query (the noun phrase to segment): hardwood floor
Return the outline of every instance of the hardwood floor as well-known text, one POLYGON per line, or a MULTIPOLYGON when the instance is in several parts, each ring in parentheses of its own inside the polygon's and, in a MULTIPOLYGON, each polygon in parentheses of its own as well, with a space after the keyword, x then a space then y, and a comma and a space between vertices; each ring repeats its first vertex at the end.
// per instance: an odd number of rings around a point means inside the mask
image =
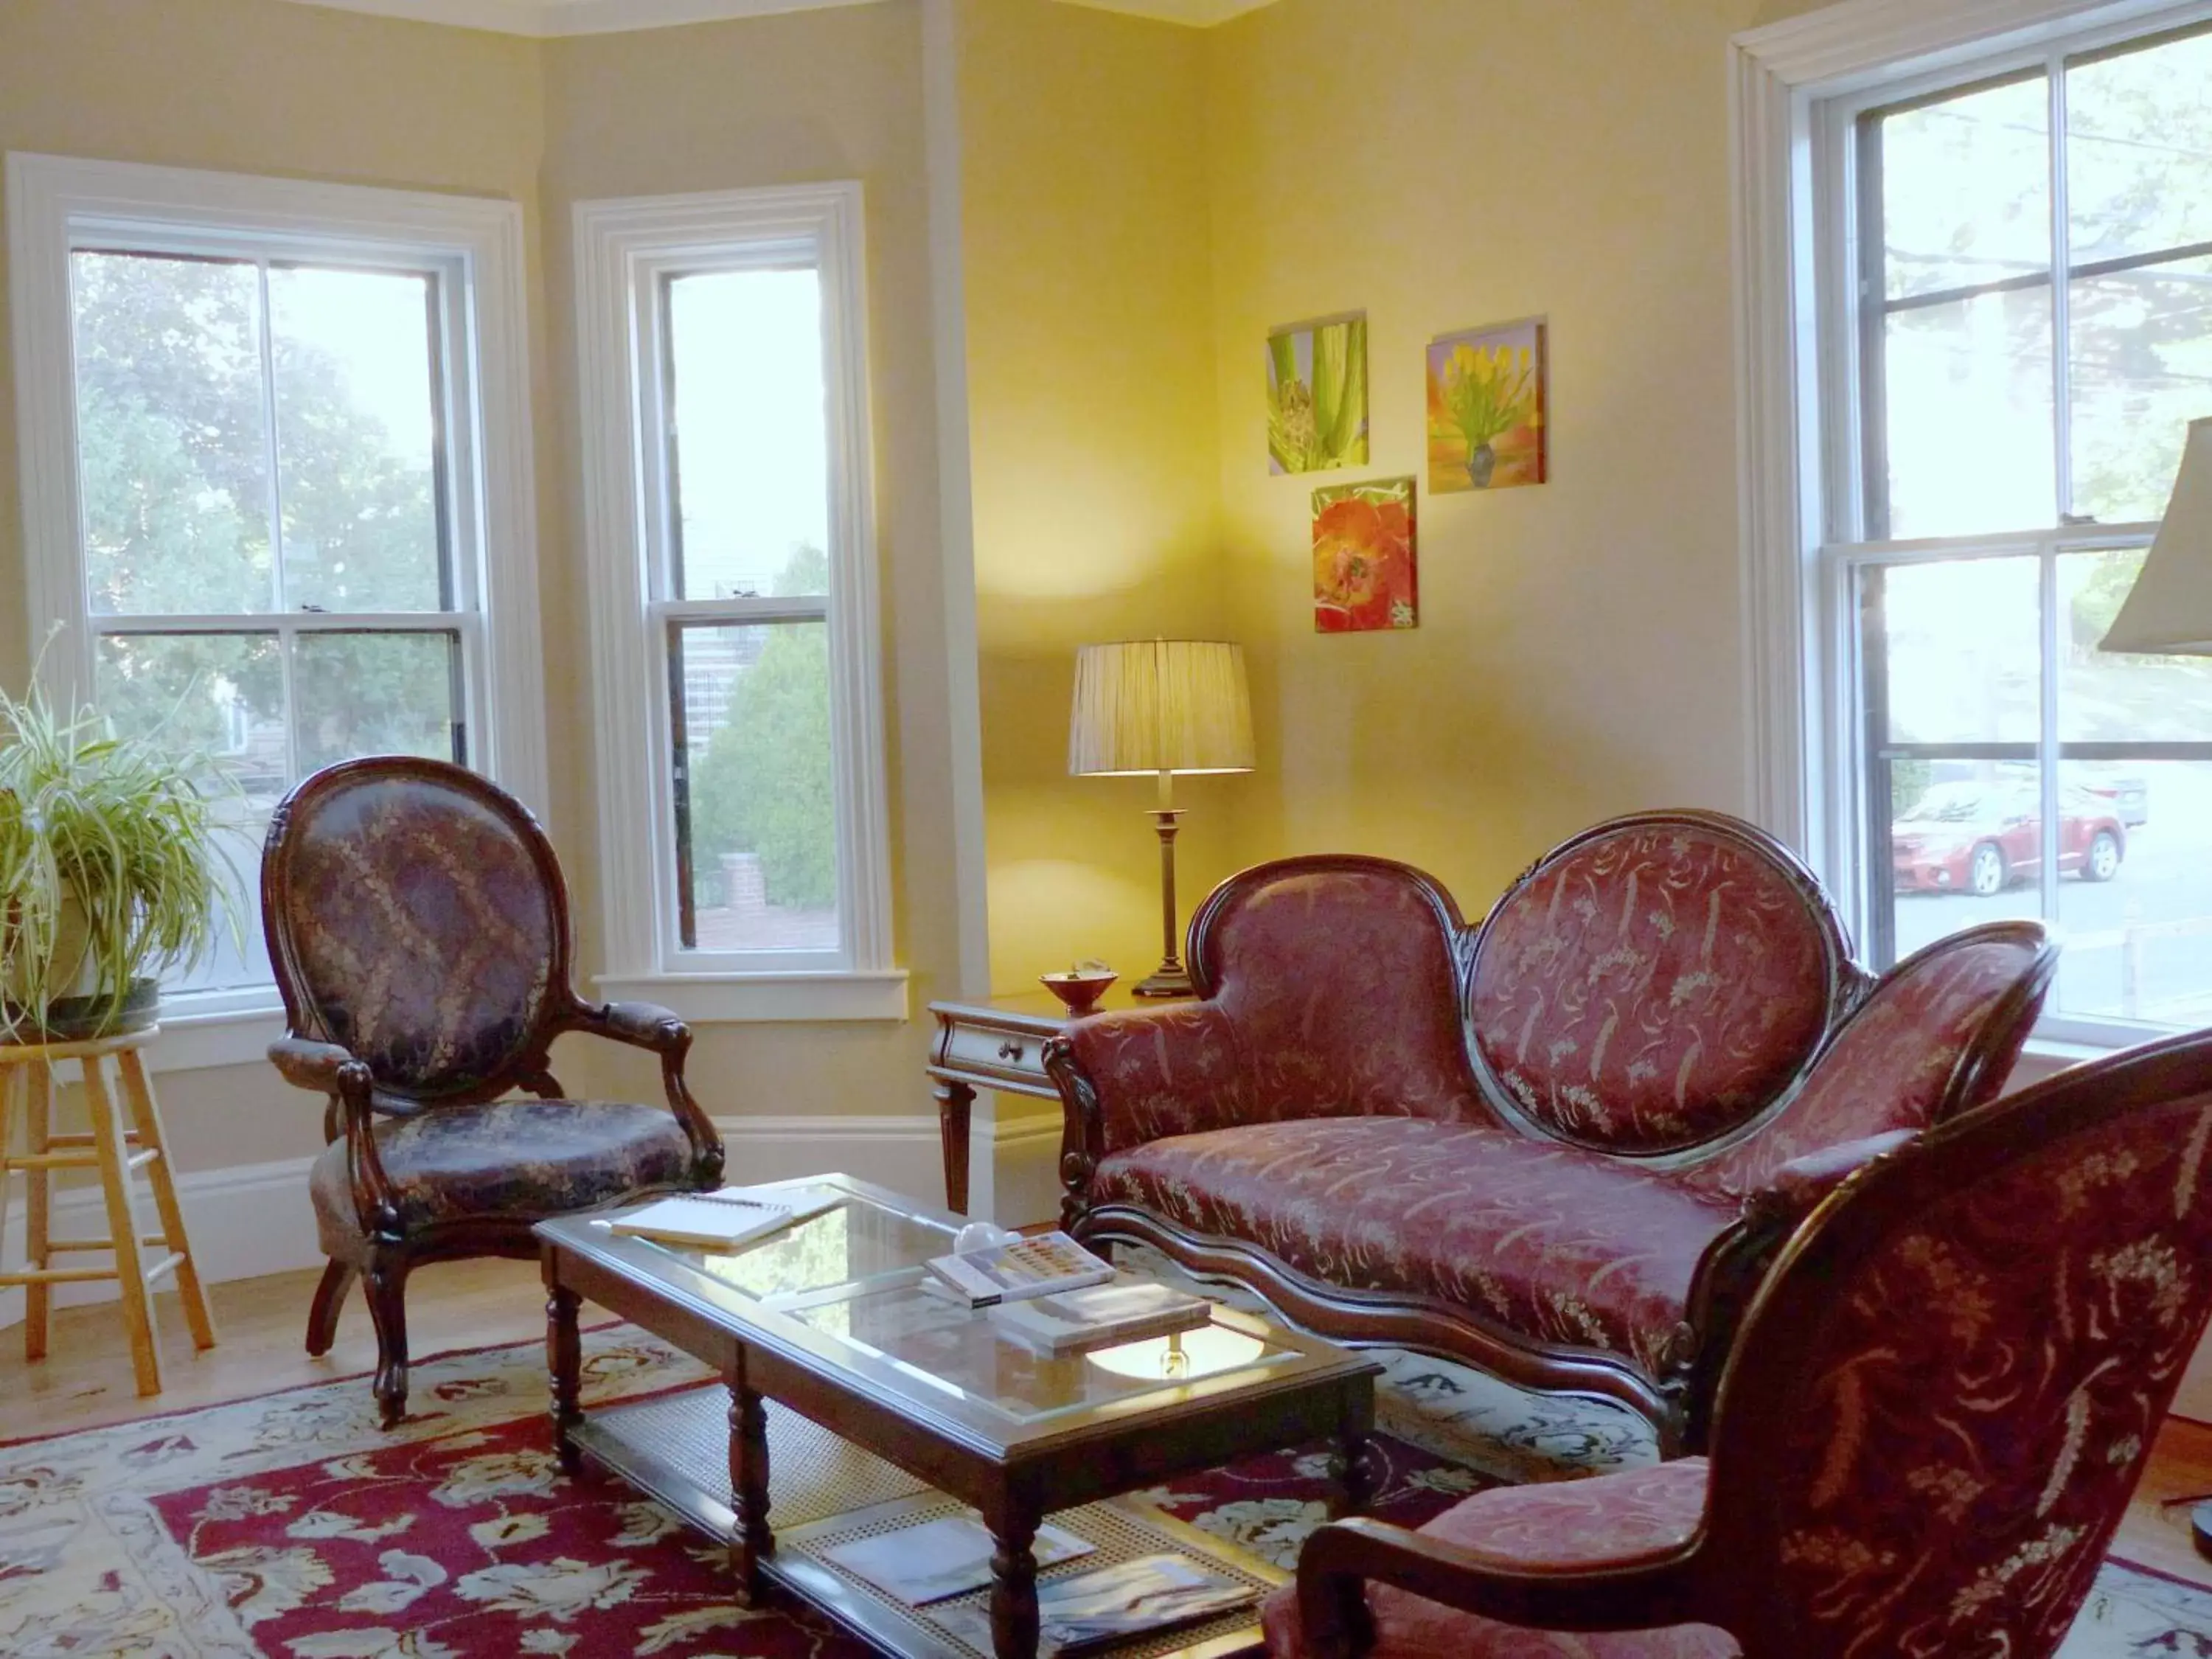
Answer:
MULTIPOLYGON (((220 1346, 206 1354, 193 1354, 173 1293, 158 1297, 165 1391, 154 1400, 139 1399, 116 1304, 65 1309, 56 1314, 51 1358, 33 1366, 22 1362, 20 1330, 0 1331, 0 1439, 70 1431, 367 1373, 375 1364, 374 1339, 358 1296, 349 1302, 332 1352, 320 1359, 309 1359, 302 1347, 305 1317, 318 1275, 305 1271, 218 1285, 211 1292, 220 1346)), ((425 1267, 410 1285, 410 1347, 422 1358, 452 1348, 537 1340, 544 1331, 543 1302, 536 1263, 472 1261, 425 1267)), ((2188 1504, 2167 1500, 2212 1495, 2212 1425, 2174 1418, 2165 1425, 2114 1550, 2130 1561, 2212 1588, 2212 1564, 2197 1556, 2191 1542, 2188 1504)))

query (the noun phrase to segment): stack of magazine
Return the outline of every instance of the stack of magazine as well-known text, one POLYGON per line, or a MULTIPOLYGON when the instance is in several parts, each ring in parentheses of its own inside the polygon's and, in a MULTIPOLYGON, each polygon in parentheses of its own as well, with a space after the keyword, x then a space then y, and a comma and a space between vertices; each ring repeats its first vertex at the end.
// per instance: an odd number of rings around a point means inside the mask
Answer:
MULTIPOLYGON (((1147 1556, 1039 1583, 1040 1654, 1055 1654, 1203 1620, 1255 1602, 1258 1590, 1182 1554, 1164 1553, 1147 1556)), ((911 1607, 923 1608, 988 1585, 994 1544, 988 1531, 970 1513, 945 1516, 824 1548, 823 1558, 911 1607)), ((994 1650, 988 1601, 972 1601, 957 1607, 933 1607, 927 1616, 966 1644, 987 1654, 994 1650)), ((1096 1547, 1061 1528, 1048 1524, 1039 1528, 1033 1547, 1040 1570, 1093 1553, 1096 1547)))
POLYGON ((1000 1333, 1051 1355, 1176 1334, 1209 1323, 1212 1307, 1203 1297, 1115 1270, 1063 1232, 1011 1240, 931 1260, 928 1264, 940 1293, 985 1310, 1000 1333))

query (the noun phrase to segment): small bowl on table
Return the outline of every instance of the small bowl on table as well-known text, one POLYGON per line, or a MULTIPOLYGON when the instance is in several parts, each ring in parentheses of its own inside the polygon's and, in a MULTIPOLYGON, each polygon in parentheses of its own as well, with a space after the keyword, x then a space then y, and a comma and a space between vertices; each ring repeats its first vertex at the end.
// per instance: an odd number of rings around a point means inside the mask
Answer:
POLYGON ((1066 1006, 1070 1018, 1080 1018, 1097 1012, 1105 993, 1119 976, 1110 969, 1078 969, 1040 975, 1040 981, 1066 1006))

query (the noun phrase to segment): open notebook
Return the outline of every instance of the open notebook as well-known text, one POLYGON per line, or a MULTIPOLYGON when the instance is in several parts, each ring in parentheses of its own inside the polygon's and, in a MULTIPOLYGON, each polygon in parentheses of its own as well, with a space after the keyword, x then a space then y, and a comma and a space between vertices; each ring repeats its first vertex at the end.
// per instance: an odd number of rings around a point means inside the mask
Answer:
POLYGON ((827 1187, 781 1189, 731 1187, 713 1193, 666 1198, 608 1218, 605 1224, 613 1234, 709 1249, 731 1249, 825 1212, 843 1201, 844 1194, 827 1187))

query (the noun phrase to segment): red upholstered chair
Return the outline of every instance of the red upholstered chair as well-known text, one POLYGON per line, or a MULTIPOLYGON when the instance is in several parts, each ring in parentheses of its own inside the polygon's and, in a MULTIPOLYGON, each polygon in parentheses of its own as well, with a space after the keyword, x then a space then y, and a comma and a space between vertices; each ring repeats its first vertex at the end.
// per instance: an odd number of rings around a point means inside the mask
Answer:
POLYGON ((1936 943, 1877 980, 1850 960, 1836 915, 1803 866, 1756 828, 1717 814, 1681 811, 1619 818, 1572 837, 1521 878, 1473 931, 1438 883, 1408 866, 1352 855, 1303 856, 1246 870, 1217 889, 1192 919, 1188 955, 1200 1000, 1079 1021, 1046 1054, 1066 1108, 1063 1223, 1086 1240, 1149 1243, 1194 1271, 1241 1282, 1294 1321, 1335 1340, 1407 1346, 1467 1362, 1528 1387, 1602 1395, 1649 1415, 1670 1451, 1695 1449, 1742 1308, 1796 1216, 1773 1194, 1778 1171, 1796 1158, 1892 1129, 1919 1130, 1993 1098, 2033 1024, 2056 961, 2039 923, 1989 923, 1936 943))
POLYGON ((521 803, 476 775, 447 763, 380 757, 336 765, 306 780, 276 810, 265 842, 261 879, 266 939, 289 1028, 269 1056, 288 1081, 325 1096, 326 1149, 310 1175, 320 1243, 330 1260, 309 1316, 308 1352, 328 1352, 345 1294, 361 1276, 380 1346, 374 1389, 387 1428, 405 1413, 408 1355, 403 1293, 410 1268, 427 1261, 483 1255, 534 1257, 537 1220, 719 1182, 724 1148, 683 1080, 690 1033, 671 1012, 642 1004, 586 1005, 573 992, 567 892, 550 843, 521 803), (568 1100, 550 1070, 550 1043, 569 1030, 613 1039, 659 1054, 667 1102, 651 1105, 568 1100))
POLYGON ((2088 1590, 2212 1306, 2212 1033, 2201 1033, 2086 1066, 1919 1137, 1889 1136, 1782 1175, 1824 1195, 1755 1298, 1722 1384, 1709 1454, 1616 1476, 1477 1494, 1415 1533, 1364 1520, 1324 1526, 1304 1546, 1296 1584, 1266 1608, 1270 1651, 1280 1659, 1360 1653, 1478 1659, 1723 1659, 1723 1656, 2048 1656, 2057 1650, 2088 1590))

